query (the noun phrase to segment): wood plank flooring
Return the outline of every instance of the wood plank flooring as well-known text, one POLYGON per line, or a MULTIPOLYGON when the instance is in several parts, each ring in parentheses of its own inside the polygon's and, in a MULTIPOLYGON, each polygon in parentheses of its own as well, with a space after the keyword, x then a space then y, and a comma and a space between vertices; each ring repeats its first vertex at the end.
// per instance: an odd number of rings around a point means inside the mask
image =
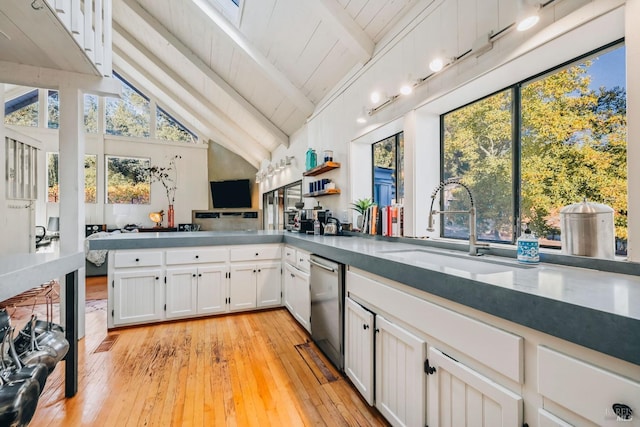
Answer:
MULTIPOLYGON (((330 363, 284 308, 258 312, 213 317, 116 330, 106 333, 106 304, 94 304, 87 311, 87 336, 79 342, 79 393, 72 399, 64 399, 64 363, 59 364, 49 378, 30 426, 285 426, 330 425, 384 426, 388 425, 378 412, 366 404, 348 382, 330 363)), ((96 283, 87 281, 89 287, 96 283)))

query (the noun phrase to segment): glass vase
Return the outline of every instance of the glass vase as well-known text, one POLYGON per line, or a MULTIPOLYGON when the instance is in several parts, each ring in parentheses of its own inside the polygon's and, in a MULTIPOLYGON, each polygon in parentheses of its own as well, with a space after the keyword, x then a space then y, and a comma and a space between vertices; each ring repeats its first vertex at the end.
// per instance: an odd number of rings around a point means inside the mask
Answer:
POLYGON ((174 208, 173 204, 169 204, 167 216, 167 227, 169 228, 173 228, 174 226, 174 217, 175 213, 174 212, 174 208))

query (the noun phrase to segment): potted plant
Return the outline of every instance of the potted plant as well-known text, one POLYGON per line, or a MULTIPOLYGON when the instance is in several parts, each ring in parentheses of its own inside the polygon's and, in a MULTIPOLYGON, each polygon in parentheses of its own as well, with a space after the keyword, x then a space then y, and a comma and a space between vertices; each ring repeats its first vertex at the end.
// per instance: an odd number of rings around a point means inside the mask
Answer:
POLYGON ((372 198, 361 198, 363 199, 358 199, 353 203, 351 203, 352 209, 359 213, 356 224, 359 230, 361 229, 363 224, 363 216, 369 207, 371 207, 374 203, 372 198))

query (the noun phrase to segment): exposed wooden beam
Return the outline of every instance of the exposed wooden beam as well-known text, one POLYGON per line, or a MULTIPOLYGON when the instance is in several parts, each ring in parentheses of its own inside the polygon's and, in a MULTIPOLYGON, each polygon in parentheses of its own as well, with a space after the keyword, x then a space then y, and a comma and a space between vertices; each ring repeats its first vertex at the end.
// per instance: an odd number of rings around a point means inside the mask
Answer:
MULTIPOLYGON (((235 44, 242 51, 260 67, 268 78, 307 116, 311 115, 315 109, 315 105, 279 70, 234 26, 221 14, 205 0, 190 0, 206 14, 208 18, 226 34, 235 44)), ((124 0, 128 2, 133 0, 124 0)))
POLYGON ((102 96, 114 96, 119 97, 121 93, 121 83, 116 79, 108 77, 104 77, 46 68, 20 64, 10 62, 0 61, 0 82, 19 85, 41 88, 54 89, 58 89, 66 82, 72 82, 85 93, 90 93, 102 96))
POLYGON ((375 44, 368 36, 349 15, 341 5, 335 0, 308 0, 307 3, 313 7, 320 15, 323 23, 327 24, 337 36, 341 43, 345 44, 350 51, 355 55, 362 64, 368 62, 371 58, 374 52, 375 44))
POLYGON ((271 134, 278 143, 288 147, 289 145, 289 137, 263 114, 233 88, 190 49, 148 12, 135 1, 129 0, 124 0, 124 4, 140 17, 156 34, 168 43, 180 53, 185 61, 193 65, 224 92, 235 102, 245 110, 266 130, 271 134))
POLYGON ((114 41, 113 50, 119 60, 115 63, 120 67, 126 68, 129 75, 135 74, 135 80, 144 88, 159 97, 161 101, 172 103, 181 107, 198 121, 207 125, 209 136, 243 157, 252 164, 257 165, 263 158, 270 158, 270 152, 256 141, 202 95, 189 86, 187 82, 162 64, 160 60, 142 46, 131 40, 120 32, 124 30, 114 23, 114 41), (202 109, 210 113, 205 117, 195 111, 197 109, 186 106, 193 102, 177 102, 176 100, 185 98, 185 94, 194 102, 200 105, 202 109), (133 57, 122 50, 120 45, 125 43, 125 38, 130 47, 140 54, 134 56, 142 58, 143 64, 139 64, 133 57), (169 86, 153 76, 152 69, 163 74, 162 81, 174 83, 169 86), (184 92, 178 93, 174 88, 179 88, 184 92), (147 70, 145 73, 139 70, 147 70))

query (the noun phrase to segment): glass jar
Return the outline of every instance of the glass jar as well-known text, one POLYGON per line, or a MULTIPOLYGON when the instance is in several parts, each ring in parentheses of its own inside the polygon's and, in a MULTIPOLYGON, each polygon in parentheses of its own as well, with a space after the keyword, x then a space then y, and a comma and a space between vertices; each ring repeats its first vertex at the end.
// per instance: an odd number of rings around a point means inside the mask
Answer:
POLYGON ((314 169, 317 165, 317 155, 314 149, 310 148, 309 148, 306 153, 306 157, 305 164, 306 170, 314 169))
POLYGON ((332 162, 333 160, 333 151, 331 150, 324 150, 324 162, 332 162))

